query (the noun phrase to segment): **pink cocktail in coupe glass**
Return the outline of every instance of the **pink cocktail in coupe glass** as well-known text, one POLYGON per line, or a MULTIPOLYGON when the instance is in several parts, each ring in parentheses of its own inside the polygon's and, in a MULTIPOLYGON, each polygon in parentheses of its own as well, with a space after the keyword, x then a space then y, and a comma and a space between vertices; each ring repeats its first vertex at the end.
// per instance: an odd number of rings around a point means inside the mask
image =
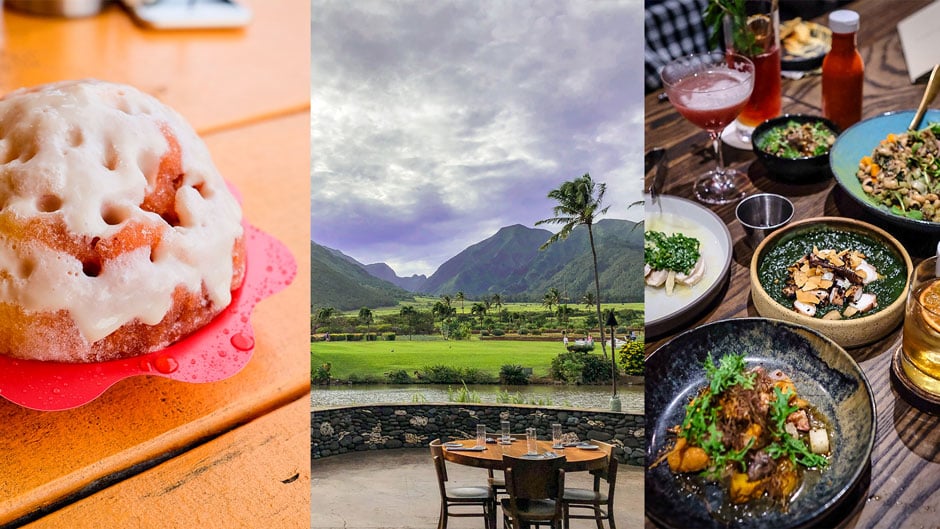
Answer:
POLYGON ((738 54, 717 51, 686 56, 672 61, 663 68, 661 75, 665 89, 671 103, 686 119, 707 131, 715 149, 716 167, 697 178, 694 188, 695 195, 700 201, 710 204, 723 204, 737 201, 744 195, 740 187, 745 177, 740 171, 724 167, 720 136, 721 131, 738 116, 750 97, 753 88, 754 66, 750 60, 738 54))

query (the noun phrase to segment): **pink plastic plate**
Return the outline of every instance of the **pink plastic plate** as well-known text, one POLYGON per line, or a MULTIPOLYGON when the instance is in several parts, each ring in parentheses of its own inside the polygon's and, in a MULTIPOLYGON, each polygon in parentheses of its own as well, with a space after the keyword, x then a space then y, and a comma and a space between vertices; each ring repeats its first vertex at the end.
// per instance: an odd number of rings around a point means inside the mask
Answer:
POLYGON ((54 411, 74 408, 91 402, 119 380, 138 375, 156 375, 180 381, 199 383, 218 381, 232 376, 246 365, 254 349, 254 335, 250 320, 251 313, 258 302, 278 292, 291 283, 297 272, 296 261, 286 247, 273 237, 250 225, 246 225, 246 276, 241 288, 234 292, 229 307, 202 329, 165 349, 132 358, 96 363, 80 364, 18 360, 0 355, 0 396, 24 407, 44 411, 54 411))

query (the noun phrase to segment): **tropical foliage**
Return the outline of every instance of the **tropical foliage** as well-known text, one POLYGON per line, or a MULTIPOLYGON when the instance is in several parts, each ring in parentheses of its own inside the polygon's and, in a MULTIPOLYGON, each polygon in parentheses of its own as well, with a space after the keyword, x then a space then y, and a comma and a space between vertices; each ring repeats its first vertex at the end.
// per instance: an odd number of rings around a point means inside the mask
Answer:
MULTIPOLYGON (((540 251, 561 240, 567 239, 576 226, 585 226, 588 233, 593 263, 594 287, 597 317, 600 322, 601 307, 598 264, 596 247, 593 231, 593 225, 599 216, 604 215, 610 206, 603 206, 603 198, 606 191, 606 184, 594 182, 588 172, 581 177, 564 183, 559 188, 549 192, 548 197, 555 200, 559 203, 553 209, 554 217, 538 221, 535 225, 548 224, 558 224, 562 225, 561 229, 549 238, 540 248, 540 251)), ((604 329, 600 326, 601 344, 602 350, 606 359, 606 349, 604 343, 604 329)))

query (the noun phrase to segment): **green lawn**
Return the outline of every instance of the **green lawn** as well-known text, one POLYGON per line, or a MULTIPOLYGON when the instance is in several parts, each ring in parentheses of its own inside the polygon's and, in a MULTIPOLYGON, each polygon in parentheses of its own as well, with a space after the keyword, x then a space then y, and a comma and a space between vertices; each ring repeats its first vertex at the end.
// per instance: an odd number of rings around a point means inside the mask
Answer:
POLYGON ((334 378, 345 379, 351 374, 381 377, 388 372, 404 368, 410 375, 428 365, 446 365, 456 367, 472 367, 487 371, 497 378, 501 365, 515 364, 533 368, 533 377, 547 377, 552 358, 565 351, 560 341, 487 341, 478 339, 455 341, 418 341, 400 337, 396 341, 350 342, 316 342, 311 344, 311 365, 316 366, 331 362, 331 373, 334 378))

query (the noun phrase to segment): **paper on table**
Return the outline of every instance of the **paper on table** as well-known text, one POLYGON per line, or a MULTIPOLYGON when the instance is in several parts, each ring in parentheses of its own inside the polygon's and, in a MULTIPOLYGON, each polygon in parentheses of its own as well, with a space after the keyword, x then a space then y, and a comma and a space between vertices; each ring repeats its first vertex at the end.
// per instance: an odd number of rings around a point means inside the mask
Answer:
POLYGON ((937 21, 940 17, 940 2, 932 2, 932 3, 899 22, 897 28, 911 83, 913 83, 930 72, 935 64, 940 63, 940 34, 937 30, 937 21))

